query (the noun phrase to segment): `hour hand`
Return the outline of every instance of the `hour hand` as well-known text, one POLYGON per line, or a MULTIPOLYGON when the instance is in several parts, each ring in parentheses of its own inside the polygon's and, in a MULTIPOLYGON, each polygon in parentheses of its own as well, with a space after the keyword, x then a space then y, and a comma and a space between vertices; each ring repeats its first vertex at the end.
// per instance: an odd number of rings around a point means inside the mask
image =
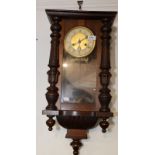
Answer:
POLYGON ((72 46, 74 46, 78 44, 79 44, 80 40, 80 38, 76 43, 72 43, 72 46))

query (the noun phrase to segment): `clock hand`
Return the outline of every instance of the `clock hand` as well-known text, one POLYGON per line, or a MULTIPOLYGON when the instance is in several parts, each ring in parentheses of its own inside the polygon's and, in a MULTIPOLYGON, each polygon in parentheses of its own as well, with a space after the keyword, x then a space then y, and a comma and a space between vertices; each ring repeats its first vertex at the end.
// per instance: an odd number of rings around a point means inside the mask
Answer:
POLYGON ((80 39, 75 43, 71 44, 74 46, 81 43, 82 41, 88 38, 88 36, 85 36, 84 38, 80 40, 80 39))
POLYGON ((84 40, 88 38, 88 36, 85 36, 84 38, 80 40, 80 43, 84 40))
POLYGON ((80 40, 79 38, 78 42, 71 44, 74 46, 78 44, 80 44, 80 40))

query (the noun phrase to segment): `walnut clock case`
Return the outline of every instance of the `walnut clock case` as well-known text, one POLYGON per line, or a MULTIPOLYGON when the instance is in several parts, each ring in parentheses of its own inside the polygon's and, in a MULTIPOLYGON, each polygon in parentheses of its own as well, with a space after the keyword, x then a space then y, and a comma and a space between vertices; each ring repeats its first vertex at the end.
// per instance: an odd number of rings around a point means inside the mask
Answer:
POLYGON ((115 12, 92 11, 54 10, 46 10, 47 15, 51 25, 51 48, 49 62, 48 80, 50 85, 47 89, 46 97, 48 104, 45 110, 43 110, 43 114, 47 115, 48 119, 46 123, 50 132, 55 123, 54 116, 61 126, 67 129, 66 138, 74 139, 71 144, 73 148, 73 154, 78 155, 80 146, 82 146, 81 139, 86 139, 88 129, 95 127, 99 121, 103 133, 109 127, 108 118, 113 116, 113 114, 110 110, 109 106, 111 99, 110 90, 108 87, 111 75, 110 72, 110 34, 113 22, 117 13, 115 12))

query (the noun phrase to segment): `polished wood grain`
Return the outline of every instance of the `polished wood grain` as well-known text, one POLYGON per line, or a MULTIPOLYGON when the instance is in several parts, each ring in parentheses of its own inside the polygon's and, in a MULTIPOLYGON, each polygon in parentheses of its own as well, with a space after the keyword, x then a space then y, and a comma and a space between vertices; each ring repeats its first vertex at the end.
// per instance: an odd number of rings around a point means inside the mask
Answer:
POLYGON ((77 129, 68 129, 67 131, 66 138, 79 139, 87 139, 87 130, 77 129))

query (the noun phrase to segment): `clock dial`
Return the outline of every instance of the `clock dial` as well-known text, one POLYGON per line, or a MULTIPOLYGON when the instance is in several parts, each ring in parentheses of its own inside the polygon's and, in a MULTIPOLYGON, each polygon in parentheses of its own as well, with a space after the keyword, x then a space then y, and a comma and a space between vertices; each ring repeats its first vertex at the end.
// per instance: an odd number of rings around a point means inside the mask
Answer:
POLYGON ((66 34, 64 42, 65 51, 74 57, 84 57, 88 55, 94 50, 96 41, 96 36, 94 36, 93 32, 89 29, 85 27, 80 26, 72 28, 67 34, 66 34))

